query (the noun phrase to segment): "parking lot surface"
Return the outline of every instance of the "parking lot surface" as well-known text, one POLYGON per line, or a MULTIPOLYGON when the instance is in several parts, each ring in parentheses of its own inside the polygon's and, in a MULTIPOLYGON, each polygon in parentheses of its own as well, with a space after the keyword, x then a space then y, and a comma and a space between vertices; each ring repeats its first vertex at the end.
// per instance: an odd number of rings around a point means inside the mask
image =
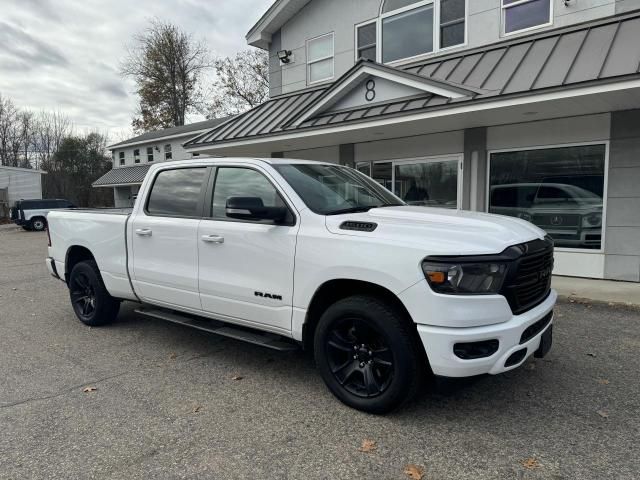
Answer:
POLYGON ((109 327, 87 328, 74 318, 64 284, 50 277, 45 268, 46 235, 5 226, 0 229, 0 478, 99 478, 398 479, 409 478, 404 472, 410 464, 423 473, 423 479, 640 479, 640 313, 633 309, 600 304, 562 303, 557 306, 553 348, 547 358, 529 361, 523 368, 499 376, 440 382, 406 408, 386 416, 367 415, 343 406, 326 390, 308 355, 301 353, 285 354, 134 315, 131 304, 124 305, 118 321, 109 327), (364 439, 375 442, 371 448, 360 451, 364 439))

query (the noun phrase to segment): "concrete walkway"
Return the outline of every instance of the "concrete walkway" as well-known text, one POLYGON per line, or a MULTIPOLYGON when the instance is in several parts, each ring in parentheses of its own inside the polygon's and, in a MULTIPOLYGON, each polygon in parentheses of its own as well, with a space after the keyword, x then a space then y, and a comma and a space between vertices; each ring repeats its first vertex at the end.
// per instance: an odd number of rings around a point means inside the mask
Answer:
POLYGON ((602 302, 611 303, 623 304, 640 307, 640 283, 603 280, 588 279, 572 277, 554 276, 552 281, 552 285, 561 297, 572 299, 583 299, 602 302))

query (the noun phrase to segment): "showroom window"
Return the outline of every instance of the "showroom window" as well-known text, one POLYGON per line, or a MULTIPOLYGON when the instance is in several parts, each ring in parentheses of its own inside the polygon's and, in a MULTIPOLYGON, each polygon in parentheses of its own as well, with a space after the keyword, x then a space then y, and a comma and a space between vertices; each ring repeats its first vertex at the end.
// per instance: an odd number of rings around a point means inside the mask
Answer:
POLYGON ((552 24, 552 0, 502 0, 502 15, 503 31, 505 35, 527 30, 547 25, 552 24))
POLYGON ((603 211, 606 155, 607 148, 605 144, 594 144, 491 153, 489 183, 489 212, 521 218, 538 226, 547 232, 554 240, 556 247, 566 248, 600 250, 602 246, 603 211))
POLYGON ((334 33, 329 33, 312 39, 307 42, 307 53, 308 83, 313 83, 320 82, 332 79, 334 75, 334 33))
MULTIPOLYGON (((386 63, 415 57, 455 46, 464 44, 466 40, 466 0, 428 0, 419 2, 406 0, 386 0, 382 6, 380 18, 381 44, 381 51, 377 55, 378 61, 386 63)), ((356 47, 360 49, 360 42, 356 47)))
POLYGON ((460 182, 459 169, 461 161, 461 155, 446 156, 407 160, 403 159, 399 160, 372 162, 358 162, 355 169, 367 175, 399 197, 409 205, 456 209, 460 207, 460 182))

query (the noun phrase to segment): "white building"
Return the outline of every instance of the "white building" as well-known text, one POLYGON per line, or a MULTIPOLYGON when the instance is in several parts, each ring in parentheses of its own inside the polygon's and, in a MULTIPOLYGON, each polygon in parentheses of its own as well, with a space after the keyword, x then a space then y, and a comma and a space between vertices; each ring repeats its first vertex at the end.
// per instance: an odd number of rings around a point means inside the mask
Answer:
POLYGON ((556 274, 635 281, 640 281, 640 10, 640 0, 277 0, 247 34, 247 42, 270 53, 270 99, 256 108, 185 143, 187 152, 226 156, 280 156, 323 160, 352 166, 369 175, 412 204, 485 211, 518 216, 540 225, 556 242, 556 274))
POLYGON ((133 201, 144 178, 151 164, 158 162, 194 158, 198 153, 190 153, 185 151, 182 144, 197 135, 207 131, 222 123, 227 119, 213 119, 187 125, 149 132, 112 145, 108 147, 112 155, 113 169, 93 183, 93 187, 114 188, 114 203, 116 207, 128 207, 133 205, 133 201))
POLYGON ((26 199, 42 199, 42 175, 47 173, 40 170, 0 166, 0 218, 8 216, 8 210, 17 200, 26 199))

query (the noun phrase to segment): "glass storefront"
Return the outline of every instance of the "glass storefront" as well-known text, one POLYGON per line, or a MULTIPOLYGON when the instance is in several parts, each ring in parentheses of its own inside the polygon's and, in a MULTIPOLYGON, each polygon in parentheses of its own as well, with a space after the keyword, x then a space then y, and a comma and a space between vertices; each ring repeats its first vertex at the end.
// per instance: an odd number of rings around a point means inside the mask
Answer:
POLYGON ((492 153, 490 158, 489 191, 489 212, 521 218, 531 222, 543 229, 554 239, 556 247, 588 249, 602 249, 602 222, 606 145, 598 144, 492 153))
POLYGON ((404 200, 407 204, 412 205, 457 209, 459 197, 459 166, 460 158, 456 156, 436 159, 406 160, 380 162, 362 162, 357 164, 357 169, 366 174, 404 200))

